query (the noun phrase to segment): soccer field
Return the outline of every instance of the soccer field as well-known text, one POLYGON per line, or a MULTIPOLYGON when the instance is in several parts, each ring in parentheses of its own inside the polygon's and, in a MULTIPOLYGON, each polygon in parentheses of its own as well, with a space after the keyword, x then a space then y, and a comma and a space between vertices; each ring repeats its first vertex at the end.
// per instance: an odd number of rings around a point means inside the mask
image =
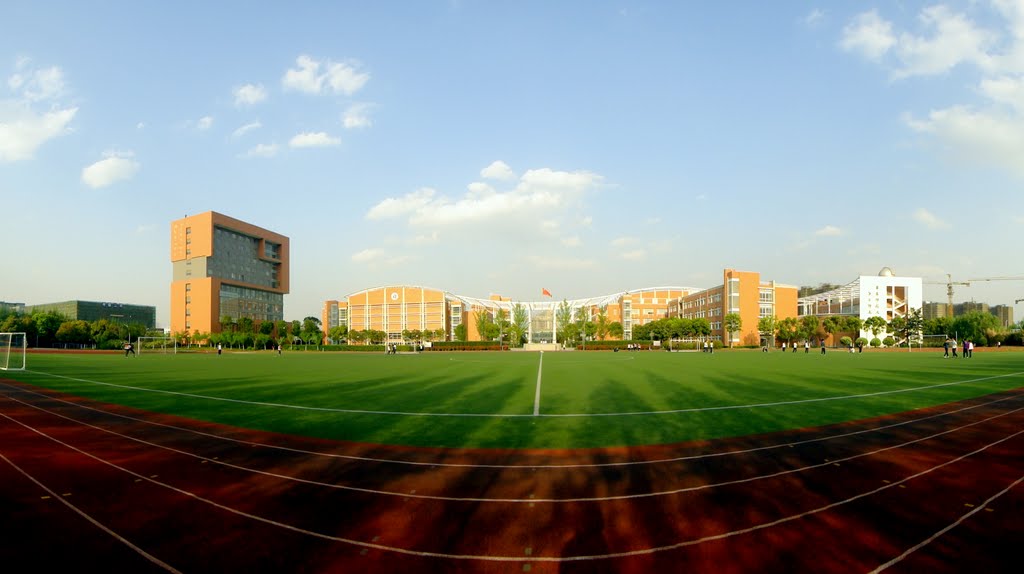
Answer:
POLYGON ((1024 386, 1024 352, 980 352, 970 359, 945 360, 934 352, 869 352, 857 354, 830 351, 827 355, 798 353, 719 352, 715 354, 650 352, 590 353, 431 353, 403 355, 304 352, 152 355, 130 358, 108 354, 30 354, 28 371, 3 373, 5 377, 105 402, 247 428, 316 437, 376 443, 443 447, 564 448, 671 443, 699 439, 746 435, 836 423, 929 406, 1024 386))

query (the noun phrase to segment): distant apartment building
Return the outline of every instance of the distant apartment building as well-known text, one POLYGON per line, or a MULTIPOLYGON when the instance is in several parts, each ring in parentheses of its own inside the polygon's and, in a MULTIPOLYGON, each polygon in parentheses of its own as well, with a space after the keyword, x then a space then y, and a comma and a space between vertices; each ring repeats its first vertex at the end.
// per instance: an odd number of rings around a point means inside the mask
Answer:
POLYGON ((283 320, 283 296, 289 292, 289 238, 274 232, 215 212, 204 213, 171 222, 171 259, 173 267, 173 279, 171 285, 171 329, 173 333, 190 332, 216 333, 221 331, 221 318, 227 316, 233 319, 248 318, 258 322, 283 320))
POLYGON ((109 302, 101 302, 72 300, 67 301, 24 306, 24 312, 31 314, 37 312, 56 312, 71 320, 79 320, 92 322, 105 319, 112 322, 127 324, 141 324, 150 329, 155 328, 155 322, 156 310, 155 306, 148 306, 109 302))
POLYGON ((1007 328, 1014 325, 1014 310, 1012 305, 1004 305, 1000 305, 992 306, 990 309, 991 314, 997 317, 1002 327, 1007 328))
POLYGON ((797 316, 797 287, 769 281, 762 281, 759 273, 724 269, 722 284, 707 289, 691 292, 669 302, 667 316, 695 319, 707 319, 711 326, 711 338, 727 345, 758 345, 762 342, 758 326, 761 318, 771 316, 781 319, 797 316), (739 332, 727 333, 724 324, 724 317, 731 313, 739 314, 741 325, 739 332))
POLYGON ((990 307, 988 303, 982 303, 971 301, 960 303, 954 305, 954 314, 958 316, 971 312, 990 313, 990 307))
POLYGON ((21 313, 25 312, 25 303, 17 303, 0 301, 0 311, 8 312, 21 313))
POLYGON ((924 320, 930 320, 938 318, 951 317, 953 316, 953 310, 947 302, 924 302, 922 305, 922 316, 924 320))

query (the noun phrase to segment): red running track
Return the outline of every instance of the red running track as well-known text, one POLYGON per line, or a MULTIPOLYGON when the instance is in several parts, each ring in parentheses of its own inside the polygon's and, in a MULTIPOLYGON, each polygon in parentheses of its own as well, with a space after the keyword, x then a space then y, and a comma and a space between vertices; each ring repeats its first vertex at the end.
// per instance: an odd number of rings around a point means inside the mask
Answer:
POLYGON ((1024 389, 892 416, 812 429, 731 439, 646 447, 533 451, 406 448, 284 436, 204 423, 99 403, 9 381, 0 381, 0 565, 29 564, 25 571, 288 572, 870 572, 882 567, 888 572, 1017 572, 1024 516, 1024 389))

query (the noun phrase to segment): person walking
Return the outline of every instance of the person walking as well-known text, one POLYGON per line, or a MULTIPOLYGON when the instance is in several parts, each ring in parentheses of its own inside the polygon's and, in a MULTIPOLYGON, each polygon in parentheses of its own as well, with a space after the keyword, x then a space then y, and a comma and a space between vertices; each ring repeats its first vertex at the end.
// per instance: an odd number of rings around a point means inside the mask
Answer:
POLYGON ((805 340, 804 345, 805 350, 805 354, 808 353, 809 353, 809 346, 810 348, 809 340, 805 340))
POLYGON ((952 358, 957 358, 957 342, 955 338, 954 338, 952 339, 951 340, 951 346, 952 358))
POLYGON ((217 345, 217 354, 220 355, 222 354, 222 345, 223 344, 219 343, 217 345))
POLYGON ((944 353, 943 358, 949 358, 949 353, 950 341, 948 337, 944 342, 943 349, 944 347, 944 353))

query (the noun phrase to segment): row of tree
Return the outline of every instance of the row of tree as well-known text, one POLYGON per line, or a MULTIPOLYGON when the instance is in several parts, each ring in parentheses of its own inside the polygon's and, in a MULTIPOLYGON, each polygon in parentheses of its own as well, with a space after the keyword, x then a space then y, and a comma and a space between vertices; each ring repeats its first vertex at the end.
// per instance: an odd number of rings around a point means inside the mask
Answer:
POLYGON ((147 334, 147 327, 140 323, 125 323, 112 321, 105 319, 90 322, 82 320, 70 320, 62 314, 51 311, 30 314, 18 313, 9 311, 0 317, 0 332, 24 332, 29 345, 36 347, 77 346, 94 346, 98 348, 118 348, 130 337, 134 339, 147 334))

